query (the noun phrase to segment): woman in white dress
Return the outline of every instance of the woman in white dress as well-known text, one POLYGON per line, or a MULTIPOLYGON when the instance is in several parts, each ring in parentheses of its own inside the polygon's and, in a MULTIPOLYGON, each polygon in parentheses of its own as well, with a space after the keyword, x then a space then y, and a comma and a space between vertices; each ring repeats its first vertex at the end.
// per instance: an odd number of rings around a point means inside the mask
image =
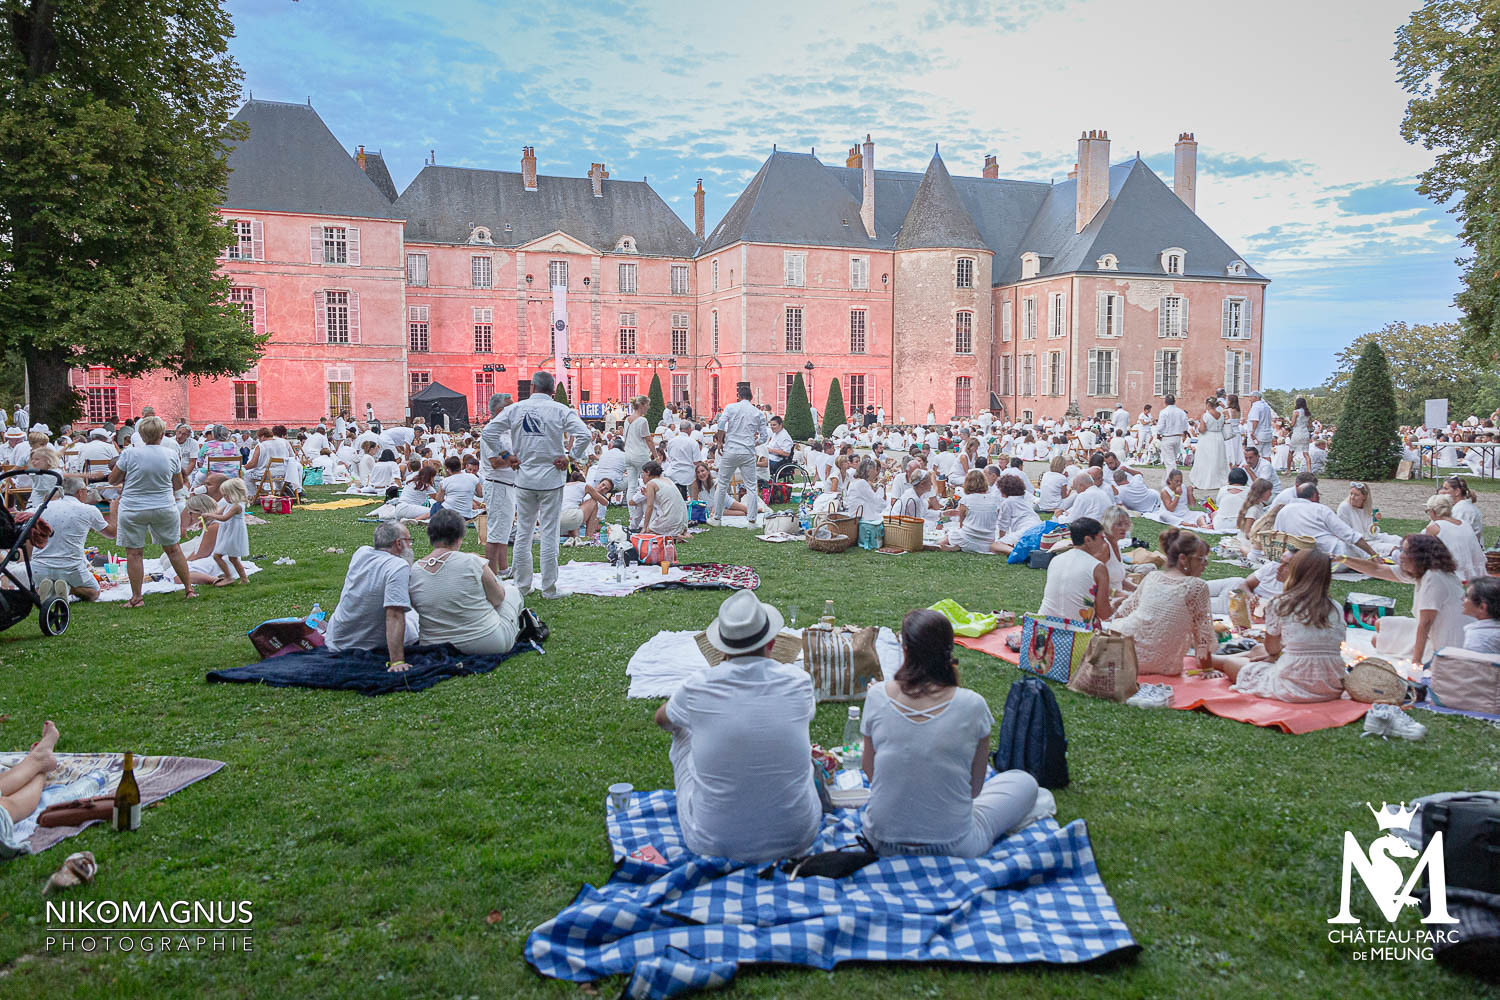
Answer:
POLYGON ((1208 527, 1212 524, 1206 513, 1191 510, 1194 500, 1193 489, 1191 485, 1183 481, 1182 470, 1173 468, 1167 475, 1164 487, 1160 490, 1161 508, 1151 514, 1153 518, 1167 524, 1200 527, 1208 527))
POLYGON ((1224 432, 1224 419, 1216 397, 1209 397, 1206 401, 1206 409, 1202 416, 1202 429, 1197 441, 1191 473, 1191 481, 1194 488, 1202 491, 1217 490, 1227 483, 1228 465, 1224 432))
POLYGON ((1293 424, 1290 435, 1289 445, 1291 454, 1290 461, 1293 466, 1298 465, 1298 456, 1301 456, 1301 469, 1311 469, 1311 458, 1308 452, 1311 435, 1311 417, 1305 398, 1300 396, 1295 401, 1293 424))
POLYGON ((996 523, 1001 497, 989 492, 983 472, 977 469, 969 471, 964 480, 964 495, 958 503, 958 526, 950 531, 938 547, 945 551, 961 551, 985 554, 1000 551, 996 539, 996 523))
POLYGON ((1052 460, 1047 472, 1043 473, 1040 480, 1038 506, 1044 511, 1054 511, 1060 508, 1068 493, 1069 477, 1065 472, 1067 462, 1065 457, 1059 456, 1052 460))
POLYGON ((1367 484, 1360 482, 1351 482, 1348 498, 1340 503, 1337 513, 1339 519, 1350 525, 1371 543, 1372 547, 1382 555, 1389 555, 1399 548, 1402 540, 1400 536, 1380 532, 1374 517, 1373 501, 1367 484))
POLYGON ((643 483, 640 495, 641 512, 639 522, 644 533, 677 537, 686 536, 689 520, 687 502, 683 498, 675 483, 664 477, 660 463, 653 460, 646 463, 642 468, 643 483))
POLYGON ((1227 461, 1230 468, 1243 464, 1244 458, 1244 437, 1239 396, 1230 394, 1227 400, 1227 405, 1223 408, 1224 422, 1224 434, 1227 461))
POLYGON ((1468 526, 1473 531, 1482 548, 1484 524, 1482 513, 1477 504, 1474 492, 1468 487, 1464 476, 1451 476, 1444 480, 1439 492, 1449 497, 1452 502, 1452 515, 1468 526))
POLYGON ((1108 628, 1134 638, 1139 673, 1181 675, 1189 648, 1203 671, 1213 670, 1224 658, 1215 656, 1218 647, 1214 630, 1209 585, 1201 578, 1209 558, 1209 547, 1193 532, 1171 527, 1160 534, 1159 543, 1166 560, 1165 568, 1147 575, 1117 611, 1108 628))
POLYGON ((1440 647, 1463 644, 1465 625, 1472 620, 1462 613, 1463 587, 1456 574, 1453 556, 1439 538, 1424 533, 1405 536, 1398 561, 1399 574, 1374 561, 1353 560, 1348 563, 1373 577, 1415 584, 1411 616, 1388 616, 1378 620, 1374 646, 1381 657, 1425 663, 1440 647))
POLYGON ((1228 532, 1236 530, 1240 514, 1244 507, 1250 492, 1247 472, 1242 468, 1237 467, 1229 469, 1228 484, 1219 490, 1216 499, 1217 509, 1213 516, 1213 528, 1217 531, 1228 532))
POLYGON ((1337 700, 1342 697, 1345 668, 1341 650, 1346 628, 1341 607, 1328 596, 1333 573, 1328 556, 1315 548, 1297 552, 1288 562, 1283 593, 1266 605, 1266 626, 1265 653, 1273 659, 1225 658, 1218 665, 1228 674, 1235 690, 1259 697, 1301 703, 1337 700))
POLYGON ((1023 534, 1040 524, 1041 520, 1032 504, 1029 488, 1025 480, 1015 476, 1001 476, 998 480, 998 489, 1002 499, 997 509, 996 528, 998 537, 994 551, 1003 554, 1008 554, 1023 534))
POLYGON ((642 478, 642 468, 651 459, 654 448, 654 438, 650 433, 646 411, 649 401, 647 396, 636 396, 631 401, 631 414, 626 418, 624 431, 626 478, 626 497, 633 497, 642 478))
POLYGON ((866 522, 882 523, 888 502, 875 485, 880 473, 880 465, 872 458, 860 459, 853 478, 843 492, 843 509, 866 522))
POLYGON ((1437 536, 1445 545, 1455 561, 1457 574, 1460 580, 1466 582, 1482 578, 1487 575, 1485 555, 1470 529, 1452 514, 1451 500, 1446 495, 1438 494, 1427 499, 1425 507, 1431 523, 1424 530, 1426 534, 1437 536))

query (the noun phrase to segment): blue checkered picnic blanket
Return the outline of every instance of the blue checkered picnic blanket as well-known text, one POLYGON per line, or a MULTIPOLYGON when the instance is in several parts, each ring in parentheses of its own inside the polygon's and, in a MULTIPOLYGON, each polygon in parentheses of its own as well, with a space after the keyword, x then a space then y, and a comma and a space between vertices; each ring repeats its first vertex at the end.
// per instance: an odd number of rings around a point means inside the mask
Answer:
MULTIPOLYGON (((1133 954, 1138 948, 1099 875, 1083 820, 1061 827, 1051 818, 1040 821, 1001 841, 982 859, 903 856, 883 858, 843 879, 814 877, 794 880, 777 870, 769 881, 757 877, 767 866, 694 855, 684 846, 671 789, 636 794, 626 811, 608 810, 607 827, 617 869, 604 887, 585 886, 567 908, 532 932, 525 946, 525 958, 544 976, 582 982, 625 973, 632 976, 624 995, 654 999, 724 984, 745 963, 798 964, 827 970, 844 961, 962 962, 996 964, 1035 962, 1076 964, 1118 952, 1133 954), (667 860, 663 866, 630 855, 651 846, 667 860)), ((861 828, 862 811, 844 808, 826 816, 812 853, 852 846, 861 828)))

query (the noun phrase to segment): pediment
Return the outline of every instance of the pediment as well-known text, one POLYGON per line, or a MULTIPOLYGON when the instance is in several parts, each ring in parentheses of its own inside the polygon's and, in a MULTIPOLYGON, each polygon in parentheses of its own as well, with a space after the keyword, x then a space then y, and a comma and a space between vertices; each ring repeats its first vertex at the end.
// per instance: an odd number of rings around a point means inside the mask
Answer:
POLYGON ((599 252, 587 243, 560 230, 556 230, 518 246, 516 250, 532 252, 594 255, 599 252))

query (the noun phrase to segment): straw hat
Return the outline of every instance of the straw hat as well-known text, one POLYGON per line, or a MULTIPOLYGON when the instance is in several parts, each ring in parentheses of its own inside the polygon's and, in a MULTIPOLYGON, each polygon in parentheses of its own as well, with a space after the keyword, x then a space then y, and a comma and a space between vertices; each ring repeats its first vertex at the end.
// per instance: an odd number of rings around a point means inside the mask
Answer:
POLYGON ((717 617, 706 630, 707 642, 728 656, 742 655, 760 651, 773 641, 783 627, 784 621, 781 614, 773 607, 759 601, 750 590, 738 590, 724 601, 717 617))

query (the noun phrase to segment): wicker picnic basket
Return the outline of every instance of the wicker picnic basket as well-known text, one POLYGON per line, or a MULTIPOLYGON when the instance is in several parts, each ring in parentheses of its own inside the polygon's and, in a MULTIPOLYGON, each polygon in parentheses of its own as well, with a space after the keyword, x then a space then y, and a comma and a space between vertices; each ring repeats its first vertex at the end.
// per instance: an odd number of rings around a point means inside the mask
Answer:
POLYGON ((1379 658, 1371 657, 1360 661, 1352 666, 1343 681, 1344 688, 1352 700, 1368 703, 1386 703, 1404 706, 1412 704, 1416 699, 1416 691, 1388 662, 1379 658))
MULTIPOLYGON (((909 552, 915 552, 923 550, 925 519, 920 516, 914 516, 905 512, 885 515, 884 520, 884 543, 886 548, 909 552)), ((911 501, 907 505, 911 509, 911 501)))
POLYGON ((834 533, 822 538, 818 533, 820 529, 816 527, 807 533, 806 538, 807 547, 812 551, 828 553, 842 553, 848 549, 854 544, 854 540, 847 535, 834 533))
POLYGON ((1487 575, 1494 576, 1500 576, 1500 551, 1487 551, 1485 554, 1487 575))
POLYGON ((827 527, 833 534, 845 536, 851 545, 858 540, 858 515, 842 513, 834 511, 828 511, 814 516, 811 532, 816 533, 820 527, 827 527))
POLYGON ((1296 535, 1281 531, 1263 531, 1258 537, 1259 546, 1269 561, 1278 561, 1288 550, 1299 551, 1316 548, 1316 540, 1309 536, 1296 535))

